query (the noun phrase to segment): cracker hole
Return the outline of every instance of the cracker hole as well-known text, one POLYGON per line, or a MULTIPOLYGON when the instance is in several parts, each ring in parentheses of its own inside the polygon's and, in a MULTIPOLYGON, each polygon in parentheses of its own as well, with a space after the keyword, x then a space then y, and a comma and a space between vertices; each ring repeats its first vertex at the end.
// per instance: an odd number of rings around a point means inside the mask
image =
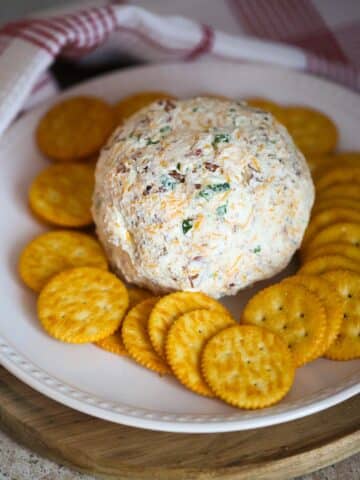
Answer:
POLYGON ((348 317, 347 313, 344 313, 343 316, 344 319, 347 319, 348 317))
POLYGON ((283 310, 283 306, 281 304, 278 308, 279 311, 282 311, 283 310))
POLYGON ((304 316, 305 316, 303 312, 302 311, 299 315, 300 318, 304 318, 304 316))
POLYGON ((348 293, 347 297, 350 298, 352 298, 354 296, 350 293, 348 293))
POLYGON ((287 324, 284 324, 282 328, 284 330, 286 330, 288 328, 287 324))

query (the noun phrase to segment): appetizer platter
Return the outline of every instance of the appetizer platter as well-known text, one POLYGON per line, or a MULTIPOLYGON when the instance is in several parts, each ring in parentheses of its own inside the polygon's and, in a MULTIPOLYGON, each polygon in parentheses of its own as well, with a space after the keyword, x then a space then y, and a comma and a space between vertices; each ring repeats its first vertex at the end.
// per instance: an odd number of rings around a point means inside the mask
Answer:
POLYGON ((360 390, 360 194, 360 144, 356 134, 359 97, 337 86, 303 75, 266 67, 206 64, 148 67, 106 76, 81 85, 20 119, 3 137, 0 148, 4 161, 2 197, 4 206, 4 271, 0 274, 7 296, 2 300, 6 314, 0 324, 0 359, 6 368, 32 387, 69 407, 115 422, 157 430, 191 432, 234 431, 276 424, 314 413, 356 395, 360 390), (260 81, 265 74, 269 83, 260 81))

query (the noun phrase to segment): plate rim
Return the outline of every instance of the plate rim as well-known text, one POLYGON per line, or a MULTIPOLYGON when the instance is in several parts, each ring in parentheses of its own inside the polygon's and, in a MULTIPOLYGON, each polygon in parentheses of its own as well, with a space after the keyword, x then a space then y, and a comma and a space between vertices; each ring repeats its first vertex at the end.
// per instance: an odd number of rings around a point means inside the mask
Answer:
MULTIPOLYGON (((340 388, 328 387, 316 393, 317 400, 312 401, 313 394, 299 406, 293 401, 291 408, 284 411, 276 412, 276 406, 261 410, 256 418, 246 419, 246 411, 241 410, 241 417, 236 421, 236 410, 233 414, 204 414, 212 418, 202 419, 202 415, 190 414, 159 414, 159 412, 149 413, 144 409, 130 407, 123 403, 117 402, 124 407, 115 407, 116 411, 108 409, 116 402, 106 401, 91 394, 70 386, 48 374, 20 352, 14 349, 0 332, 0 363, 10 372, 26 384, 50 398, 78 411, 113 422, 135 427, 159 431, 190 433, 208 433, 236 431, 259 428, 294 420, 315 413, 344 401, 360 392, 360 380, 358 374, 353 374, 341 383, 340 388), (327 392, 330 389, 333 393, 330 397, 327 392)), ((192 64, 173 63, 156 65, 136 66, 122 70, 116 70, 80 83, 54 96, 27 112, 5 132, 0 142, 0 146, 22 119, 35 114, 46 106, 81 91, 84 87, 89 88, 113 77, 126 76, 130 73, 153 70, 195 68, 192 64)), ((270 70, 280 73, 286 71, 286 74, 296 78, 300 76, 307 80, 335 90, 335 94, 349 95, 360 104, 360 97, 354 92, 330 81, 315 77, 305 73, 272 66, 241 64, 230 63, 230 68, 259 71, 270 70)), ((224 69, 224 62, 210 62, 195 64, 200 68, 216 68, 220 65, 224 69)), ((285 404, 281 404, 282 411, 285 404)))

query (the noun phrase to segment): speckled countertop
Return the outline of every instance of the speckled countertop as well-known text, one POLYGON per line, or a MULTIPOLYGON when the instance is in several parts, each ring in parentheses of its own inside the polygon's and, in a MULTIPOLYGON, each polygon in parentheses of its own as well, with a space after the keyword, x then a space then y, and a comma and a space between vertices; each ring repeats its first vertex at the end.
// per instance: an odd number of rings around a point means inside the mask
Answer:
MULTIPOLYGON (((95 477, 79 473, 40 457, 29 450, 20 446, 0 430, 0 480, 93 480, 95 477)), ((295 480, 356 480, 360 478, 360 453, 343 461, 320 470, 311 474, 299 477, 295 480)))

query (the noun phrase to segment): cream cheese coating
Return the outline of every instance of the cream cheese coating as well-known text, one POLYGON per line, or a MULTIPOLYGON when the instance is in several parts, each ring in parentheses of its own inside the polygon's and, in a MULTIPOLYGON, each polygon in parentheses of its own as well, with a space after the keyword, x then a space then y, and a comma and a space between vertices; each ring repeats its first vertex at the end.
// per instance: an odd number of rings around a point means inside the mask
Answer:
POLYGON ((307 163, 284 127, 277 122, 272 115, 238 102, 202 97, 185 100, 160 100, 141 110, 116 130, 102 151, 96 169, 96 181, 92 210, 99 238, 115 271, 128 281, 160 293, 176 290, 202 291, 215 298, 234 294, 257 281, 271 277, 284 268, 300 245, 308 221, 314 198, 314 190, 307 163))

